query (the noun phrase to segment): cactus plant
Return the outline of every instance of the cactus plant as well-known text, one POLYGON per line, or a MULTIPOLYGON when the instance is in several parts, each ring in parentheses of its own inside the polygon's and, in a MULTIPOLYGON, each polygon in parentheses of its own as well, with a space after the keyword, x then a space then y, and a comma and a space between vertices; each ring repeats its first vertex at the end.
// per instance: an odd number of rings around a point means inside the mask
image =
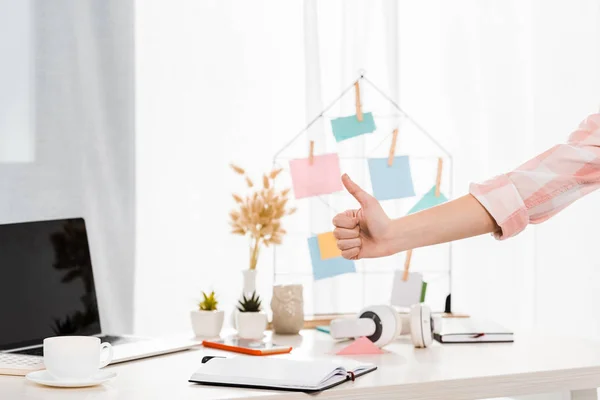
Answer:
POLYGON ((239 304, 237 307, 240 312, 257 312, 261 311, 261 301, 259 296, 254 291, 249 299, 245 294, 242 299, 243 300, 239 300, 239 304))
POLYGON ((199 309, 203 311, 216 311, 217 309, 218 302, 215 297, 215 292, 213 291, 208 295, 204 292, 202 292, 203 298, 203 299, 198 305, 199 309))

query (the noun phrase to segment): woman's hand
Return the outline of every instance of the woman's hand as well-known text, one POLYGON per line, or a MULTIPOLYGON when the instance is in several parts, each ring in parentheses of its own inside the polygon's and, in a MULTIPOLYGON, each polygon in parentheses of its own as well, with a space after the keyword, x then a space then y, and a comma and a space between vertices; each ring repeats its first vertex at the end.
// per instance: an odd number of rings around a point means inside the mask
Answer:
POLYGON ((338 247, 342 252, 342 257, 353 260, 386 256, 392 254, 390 243, 393 241, 391 221, 384 211, 379 202, 350 179, 348 175, 344 174, 341 180, 348 191, 360 204, 361 208, 357 210, 348 210, 335 216, 332 222, 335 226, 334 233, 338 247))

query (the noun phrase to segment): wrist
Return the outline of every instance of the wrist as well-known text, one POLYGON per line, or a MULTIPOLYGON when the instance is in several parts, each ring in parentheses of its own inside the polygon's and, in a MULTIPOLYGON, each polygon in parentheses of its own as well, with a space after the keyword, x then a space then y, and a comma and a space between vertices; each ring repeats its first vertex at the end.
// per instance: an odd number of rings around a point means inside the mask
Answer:
POLYGON ((384 235, 384 239, 382 242, 382 251, 386 257, 409 249, 406 232, 406 224, 402 217, 397 219, 391 219, 388 225, 388 229, 384 235))

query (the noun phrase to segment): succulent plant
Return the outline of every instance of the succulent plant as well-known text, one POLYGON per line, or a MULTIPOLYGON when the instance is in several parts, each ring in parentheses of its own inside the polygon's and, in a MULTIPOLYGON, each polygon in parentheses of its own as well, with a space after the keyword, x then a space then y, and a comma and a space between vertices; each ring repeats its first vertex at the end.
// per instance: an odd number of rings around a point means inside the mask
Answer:
POLYGON ((200 310, 205 311, 216 311, 217 309, 218 302, 215 297, 215 292, 213 291, 208 295, 204 292, 202 292, 203 298, 203 299, 198 305, 200 310))
POLYGON ((259 296, 254 291, 249 299, 244 294, 242 300, 239 300, 239 304, 237 307, 240 312, 257 312, 261 311, 261 301, 259 296))

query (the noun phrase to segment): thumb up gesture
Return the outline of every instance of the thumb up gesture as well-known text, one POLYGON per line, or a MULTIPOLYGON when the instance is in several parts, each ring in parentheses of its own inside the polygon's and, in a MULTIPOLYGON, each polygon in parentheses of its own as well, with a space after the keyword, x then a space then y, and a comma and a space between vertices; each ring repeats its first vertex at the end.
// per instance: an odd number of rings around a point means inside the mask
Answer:
POLYGON ((335 227, 334 232, 338 247, 342 252, 342 257, 353 260, 391 255, 391 244, 393 240, 391 221, 384 211, 379 202, 350 179, 345 173, 342 177, 342 181, 347 191, 361 204, 359 210, 348 210, 335 216, 333 222, 335 227))

